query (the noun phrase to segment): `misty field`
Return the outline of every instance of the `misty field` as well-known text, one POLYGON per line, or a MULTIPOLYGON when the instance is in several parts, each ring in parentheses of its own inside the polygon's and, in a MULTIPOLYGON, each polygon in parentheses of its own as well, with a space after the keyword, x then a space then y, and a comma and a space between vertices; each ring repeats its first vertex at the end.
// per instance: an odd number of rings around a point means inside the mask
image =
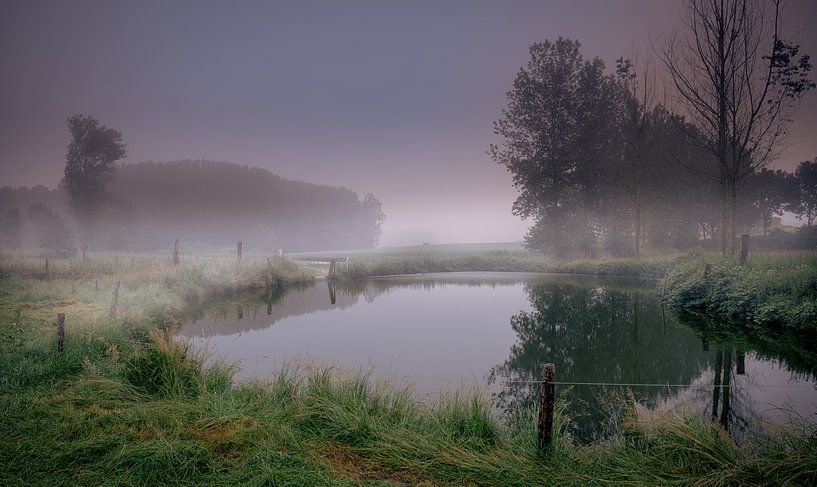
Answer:
MULTIPOLYGON (((192 317, 213 297, 230 293, 275 294, 311 282, 315 271, 287 259, 274 259, 271 271, 263 257, 186 257, 175 267, 169 257, 110 253, 79 259, 49 259, 15 256, 0 259, 0 350, 0 434, 0 481, 7 485, 29 483, 32 478, 49 485, 520 485, 608 483, 729 485, 744 484, 808 484, 817 480, 817 442, 813 425, 747 435, 736 441, 717 425, 697 416, 643 408, 633 397, 621 395, 622 415, 615 420, 615 430, 608 440, 584 446, 565 431, 564 403, 557 408, 553 444, 545 454, 538 448, 535 410, 520 410, 509 422, 498 419, 484 390, 454 390, 434 401, 418 402, 404 384, 372 378, 367 371, 345 371, 319 364, 286 367, 266 381, 233 382, 234 365, 210 359, 173 335, 173 328, 192 317), (67 314, 65 353, 56 353, 53 324, 59 311, 67 314)), ((711 278, 722 292, 731 273, 744 273, 740 280, 773 305, 782 298, 813 306, 816 257, 755 257, 745 271, 715 266, 711 278)), ((679 303, 710 256, 692 254, 674 259, 558 263, 540 260, 539 265, 571 272, 629 272, 636 276, 670 274, 666 295, 679 303)), ((490 252, 462 257, 462 265, 521 256, 490 252)), ((368 265, 392 272, 392 265, 371 261, 368 265)), ((736 288, 735 297, 745 296, 746 288, 736 288)))

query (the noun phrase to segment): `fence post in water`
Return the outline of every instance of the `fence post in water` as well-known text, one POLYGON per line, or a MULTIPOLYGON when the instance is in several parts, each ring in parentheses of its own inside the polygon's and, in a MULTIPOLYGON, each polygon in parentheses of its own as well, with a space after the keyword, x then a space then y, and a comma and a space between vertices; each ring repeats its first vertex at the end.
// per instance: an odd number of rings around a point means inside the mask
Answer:
POLYGON ((540 449, 544 451, 548 449, 551 443, 555 392, 555 366, 551 363, 543 364, 542 371, 542 381, 540 385, 539 411, 538 424, 538 436, 540 449))
POLYGON ((243 245, 242 241, 238 241, 237 244, 237 260, 241 260, 242 256, 243 249, 243 245))
POLYGON ((117 280, 115 285, 114 294, 114 307, 118 306, 119 302, 119 296, 120 284, 121 284, 120 280, 117 280))
POLYGON ((336 291, 335 284, 332 280, 327 281, 330 299, 330 304, 335 306, 336 302, 336 291))
POLYGON ((174 247, 173 260, 173 264, 178 266, 179 262, 180 239, 175 239, 174 247))
POLYGON ((750 238, 749 234, 741 234, 740 245, 739 264, 744 265, 747 261, 749 249, 749 238, 750 238))
POLYGON ((63 353, 64 349, 65 323, 65 313, 59 313, 57 323, 55 324, 57 328, 57 352, 63 353))
POLYGON ((330 280, 335 278, 336 266, 336 259, 332 258, 330 261, 328 277, 330 280))

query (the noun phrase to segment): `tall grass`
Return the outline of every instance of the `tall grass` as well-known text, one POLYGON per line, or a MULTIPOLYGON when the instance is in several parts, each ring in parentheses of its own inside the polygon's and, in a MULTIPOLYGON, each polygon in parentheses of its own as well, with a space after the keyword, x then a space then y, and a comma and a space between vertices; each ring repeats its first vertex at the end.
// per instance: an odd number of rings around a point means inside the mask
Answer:
POLYGON ((338 267, 338 279, 350 281, 364 279, 368 277, 443 272, 460 272, 467 271, 560 273, 658 278, 663 277, 672 265, 672 257, 658 257, 638 259, 618 259, 555 261, 528 253, 493 252, 467 256, 445 256, 423 255, 399 257, 367 258, 356 258, 351 261, 348 268, 341 263, 338 267))
MULTIPOLYGON (((349 372, 327 367, 285 368, 268 381, 233 384, 230 365, 207 359, 168 333, 198 302, 214 292, 275 286, 267 280, 265 262, 187 261, 176 268, 159 258, 131 259, 111 255, 97 262, 49 261, 49 275, 42 274, 41 261, 17 257, 0 259, 0 485, 352 485, 497 485, 506 486, 616 484, 768 485, 773 484, 810 485, 817 481, 817 442, 813 429, 749 436, 737 443, 716 425, 699 418, 646 411, 633 402, 625 403, 626 414, 607 441, 587 446, 575 443, 567 432, 564 404, 556 410, 554 443, 546 453, 539 450, 536 437, 536 411, 520 411, 506 421, 497 418, 489 399, 482 390, 451 391, 430 403, 418 402, 408 387, 375 380, 365 371, 349 372), (65 354, 55 352, 51 324, 60 310, 68 315, 65 354), (122 281, 119 307, 111 305, 114 281, 122 281)), ((274 270, 282 286, 310 279, 286 261, 274 270)))
MULTIPOLYGON (((509 426, 493 416, 490 401, 479 391, 459 391, 430 404, 416 402, 408 388, 371 380, 365 371, 351 373, 329 368, 285 369, 269 382, 229 383, 230 368, 222 364, 208 365, 183 344, 156 333, 142 351, 100 368, 109 372, 85 370, 82 376, 45 395, 25 389, 0 395, 0 481, 5 485, 26 485, 33 479, 49 485, 388 485, 486 485, 515 486, 600 483, 730 485, 809 484, 817 480, 817 443, 811 430, 752 437, 739 444, 718 427, 703 420, 646 411, 632 403, 616 435, 605 442, 589 446, 576 445, 565 432, 564 407, 558 408, 553 448, 544 453, 537 448, 535 410, 521 415, 509 426)), ((95 363, 112 362, 111 357, 90 357, 95 363)))

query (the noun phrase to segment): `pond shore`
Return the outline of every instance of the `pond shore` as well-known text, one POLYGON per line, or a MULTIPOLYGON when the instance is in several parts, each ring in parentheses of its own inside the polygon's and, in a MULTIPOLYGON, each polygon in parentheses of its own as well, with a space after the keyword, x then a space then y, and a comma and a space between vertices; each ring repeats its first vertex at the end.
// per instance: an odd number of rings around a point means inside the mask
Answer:
MULTIPOLYGON (((545 455, 537 448, 535 414, 526 411, 509 427, 491 416, 491 403, 477 391, 461 391, 430 404, 418 404, 398 385, 370 380, 366 373, 349 373, 322 367, 286 370, 271 382, 232 384, 230 364, 210 364, 164 331, 185 320, 209 295, 253 289, 274 292, 312 281, 313 275, 286 259, 276 260, 269 272, 265 260, 214 258, 184 261, 177 268, 159 257, 110 254, 88 260, 53 260, 46 272, 42 259, 6 259, 0 260, 0 434, 0 482, 6 485, 26 484, 33 478, 52 485, 262 485, 510 485, 585 484, 595 482, 742 484, 810 484, 817 481, 817 442, 814 427, 752 436, 736 442, 716 425, 696 417, 648 411, 624 398, 624 410, 609 441, 583 447, 564 433, 565 420, 557 409, 554 443, 545 455), (67 314, 65 353, 55 353, 52 323, 60 311, 67 314), (118 304, 113 299, 118 280, 120 290, 118 304)), ((339 279, 354 279, 383 273, 491 270, 578 273, 667 278, 662 293, 674 308, 739 320, 749 315, 756 326, 807 326, 809 307, 814 304, 815 258, 755 257, 740 271, 705 255, 640 260, 552 263, 501 254, 376 263, 354 259, 347 275, 341 266, 339 279), (729 303, 746 302, 746 288, 757 292, 740 314, 728 315, 736 306, 710 307, 709 303, 724 295, 729 303), (712 265, 704 285, 700 283, 706 262, 712 265)))

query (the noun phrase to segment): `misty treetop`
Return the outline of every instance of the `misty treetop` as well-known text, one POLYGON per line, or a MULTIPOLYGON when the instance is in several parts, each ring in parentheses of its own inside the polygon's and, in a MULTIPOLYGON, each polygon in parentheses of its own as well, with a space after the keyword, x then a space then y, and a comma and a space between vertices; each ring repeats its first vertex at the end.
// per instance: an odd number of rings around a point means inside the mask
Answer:
POLYGON ((370 194, 361 199, 350 189, 289 180, 262 169, 223 162, 186 160, 170 162, 147 162, 118 166, 105 190, 111 197, 95 212, 93 238, 82 238, 87 226, 70 224, 76 221, 74 209, 64 187, 54 190, 43 187, 0 188, 0 219, 5 235, 3 245, 10 247, 29 247, 58 249, 39 238, 48 228, 59 229, 65 243, 88 242, 93 248, 119 250, 168 250, 176 238, 181 238, 184 249, 203 249, 233 248, 237 240, 243 240, 247 252, 274 252, 280 247, 286 251, 373 247, 377 245, 384 216, 378 199, 370 194), (49 209, 49 215, 30 219, 27 211, 33 204, 49 209), (53 218, 60 218, 61 224, 54 227, 53 218))
POLYGON ((111 199, 106 185, 113 180, 117 161, 125 157, 127 151, 120 132, 104 126, 94 117, 77 114, 68 118, 67 123, 71 138, 66 153, 66 162, 62 184, 70 198, 77 216, 83 219, 93 218, 102 205, 111 199))

